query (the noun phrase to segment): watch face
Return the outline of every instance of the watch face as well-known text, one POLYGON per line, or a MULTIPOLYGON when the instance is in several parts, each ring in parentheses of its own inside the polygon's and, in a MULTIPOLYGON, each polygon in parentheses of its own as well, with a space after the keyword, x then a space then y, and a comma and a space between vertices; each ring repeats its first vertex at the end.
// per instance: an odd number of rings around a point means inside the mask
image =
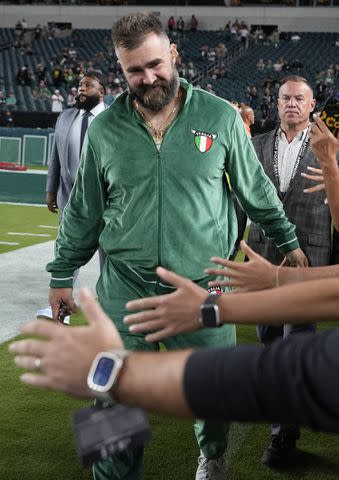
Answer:
POLYGON ((108 382, 115 365, 115 361, 113 358, 103 357, 98 361, 95 371, 93 375, 93 383, 99 386, 103 386, 107 385, 108 382))

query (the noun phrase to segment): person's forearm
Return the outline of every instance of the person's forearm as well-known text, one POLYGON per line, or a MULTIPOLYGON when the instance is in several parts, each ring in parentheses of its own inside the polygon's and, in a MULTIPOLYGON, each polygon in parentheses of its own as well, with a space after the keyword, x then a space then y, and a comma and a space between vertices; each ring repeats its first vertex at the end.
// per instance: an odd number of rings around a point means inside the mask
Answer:
POLYGON ((183 350, 185 351, 157 353, 132 353, 125 361, 124 366, 117 384, 114 388, 112 393, 115 399, 122 403, 138 406, 145 409, 165 414, 179 416, 193 416, 186 402, 183 390, 183 373, 187 359, 191 354, 192 350, 183 350))
POLYGON ((290 284, 312 280, 316 280, 334 278, 339 278, 339 265, 332 265, 328 266, 305 268, 280 267, 276 273, 276 278, 278 285, 274 286, 285 286, 290 284))
POLYGON ((318 335, 292 335, 287 340, 276 342, 271 346, 266 348, 250 345, 232 348, 204 349, 197 350, 188 358, 184 373, 184 389, 187 402, 197 418, 222 419, 228 421, 265 421, 305 425, 327 431, 339 431, 339 394, 337 374, 339 364, 338 345, 339 332, 331 330, 318 335))
POLYGON ((232 294, 224 294, 217 300, 220 311, 221 319, 222 323, 263 324, 278 325, 286 323, 312 323, 322 321, 339 319, 339 278, 337 279, 328 279, 296 284, 274 289, 255 292, 232 294))

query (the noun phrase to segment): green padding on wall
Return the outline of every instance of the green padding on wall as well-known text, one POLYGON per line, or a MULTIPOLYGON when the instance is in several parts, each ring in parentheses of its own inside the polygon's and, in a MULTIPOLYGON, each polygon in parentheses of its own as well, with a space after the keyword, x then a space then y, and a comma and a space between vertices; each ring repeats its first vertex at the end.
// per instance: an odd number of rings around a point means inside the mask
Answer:
POLYGON ((0 171, 0 201, 39 204, 45 204, 45 199, 46 181, 47 177, 46 174, 22 172, 12 172, 0 171))
POLYGON ((25 135, 24 137, 22 162, 25 166, 26 164, 31 165, 45 165, 46 161, 47 145, 47 138, 44 136, 35 136, 25 135))
POLYGON ((20 150, 21 138, 12 138, 0 137, 0 162, 7 162, 19 164, 20 162, 20 150))

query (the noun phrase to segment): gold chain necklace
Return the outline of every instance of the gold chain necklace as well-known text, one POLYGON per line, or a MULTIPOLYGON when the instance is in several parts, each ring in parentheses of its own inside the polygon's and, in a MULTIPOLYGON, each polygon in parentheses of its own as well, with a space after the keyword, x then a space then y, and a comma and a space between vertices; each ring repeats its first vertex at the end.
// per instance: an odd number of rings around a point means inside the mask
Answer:
POLYGON ((154 139, 156 143, 161 143, 164 135, 168 127, 172 121, 176 113, 177 108, 180 104, 180 94, 179 91, 177 97, 179 101, 176 101, 174 106, 172 110, 166 118, 159 128, 155 128, 151 122, 151 121, 147 120, 145 116, 137 102, 135 100, 135 107, 137 111, 143 119, 151 132, 154 139))

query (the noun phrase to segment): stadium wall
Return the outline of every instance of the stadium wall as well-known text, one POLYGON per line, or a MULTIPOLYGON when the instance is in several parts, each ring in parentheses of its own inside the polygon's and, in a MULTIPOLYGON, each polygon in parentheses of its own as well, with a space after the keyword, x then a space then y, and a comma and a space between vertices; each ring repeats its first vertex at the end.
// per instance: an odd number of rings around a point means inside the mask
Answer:
POLYGON ((113 21, 124 14, 142 9, 152 11, 158 15, 166 26, 168 18, 172 15, 176 17, 181 16, 187 23, 193 12, 199 21, 199 29, 208 30, 223 29, 227 21, 238 19, 246 21, 249 25, 277 25, 280 31, 299 32, 311 31, 316 32, 339 32, 339 7, 268 7, 264 6, 242 7, 180 7, 174 6, 161 7, 147 6, 143 7, 129 6, 125 7, 113 6, 75 6, 51 5, 47 6, 39 5, 8 5, 0 4, 0 27, 13 27, 18 20, 24 17, 28 23, 28 27, 33 27, 39 23, 43 25, 49 22, 71 22, 74 28, 110 28, 113 21))

